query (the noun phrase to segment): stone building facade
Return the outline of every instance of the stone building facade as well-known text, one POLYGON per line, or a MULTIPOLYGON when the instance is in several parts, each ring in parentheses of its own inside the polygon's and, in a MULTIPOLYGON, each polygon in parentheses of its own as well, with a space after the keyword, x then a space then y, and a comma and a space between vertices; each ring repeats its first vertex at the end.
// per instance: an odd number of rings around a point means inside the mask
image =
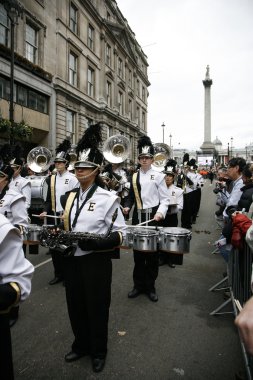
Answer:
MULTIPOLYGON (((136 161, 136 140, 147 131, 147 103, 149 82, 147 72, 148 63, 147 58, 137 41, 133 32, 118 7, 115 0, 22 0, 23 11, 14 30, 15 67, 14 72, 14 120, 19 123, 22 119, 34 129, 31 143, 25 143, 27 151, 39 144, 47 147, 54 153, 55 147, 67 137, 75 145, 89 125, 99 122, 103 123, 103 140, 119 132, 130 139, 131 160, 136 161)), ((3 4, 6 1, 0 0, 0 108, 2 117, 7 118, 9 114, 10 70, 10 22, 3 4)), ((0 143, 5 137, 0 135, 0 143)))

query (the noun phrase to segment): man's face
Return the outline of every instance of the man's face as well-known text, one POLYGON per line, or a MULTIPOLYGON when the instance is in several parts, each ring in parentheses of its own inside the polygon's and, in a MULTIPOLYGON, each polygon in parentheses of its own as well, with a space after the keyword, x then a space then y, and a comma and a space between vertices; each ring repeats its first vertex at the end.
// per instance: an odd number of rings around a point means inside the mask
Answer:
POLYGON ((153 162, 153 158, 148 156, 142 156, 139 158, 139 162, 140 164, 142 169, 148 169, 151 165, 153 162))
POLYGON ((63 162, 58 161, 60 162, 55 162, 55 167, 57 171, 57 172, 61 173, 65 171, 66 169, 66 164, 67 163, 63 162))

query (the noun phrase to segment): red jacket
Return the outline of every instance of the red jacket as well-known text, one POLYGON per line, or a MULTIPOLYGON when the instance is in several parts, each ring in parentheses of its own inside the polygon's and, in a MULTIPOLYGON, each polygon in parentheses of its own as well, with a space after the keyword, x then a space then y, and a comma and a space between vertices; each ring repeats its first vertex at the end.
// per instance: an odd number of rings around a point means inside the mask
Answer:
POLYGON ((236 214, 233 218, 233 223, 232 234, 231 243, 234 247, 239 249, 239 250, 243 249, 243 244, 244 238, 248 229, 252 224, 252 220, 247 217, 246 215, 242 214, 236 214))

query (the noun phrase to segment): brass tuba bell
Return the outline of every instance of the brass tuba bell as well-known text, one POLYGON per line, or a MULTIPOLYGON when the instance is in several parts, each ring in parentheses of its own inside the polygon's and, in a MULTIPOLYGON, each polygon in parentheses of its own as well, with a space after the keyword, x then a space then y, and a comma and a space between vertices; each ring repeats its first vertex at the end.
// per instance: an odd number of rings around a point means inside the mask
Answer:
POLYGON ((129 156, 130 142, 128 138, 123 135, 117 134, 119 135, 114 135, 110 137, 104 142, 103 149, 103 153, 104 157, 108 162, 118 164, 116 163, 121 163, 125 161, 128 157, 129 156))
POLYGON ((153 156, 154 162, 153 160, 152 166, 154 170, 160 171, 164 170, 164 167, 167 161, 170 156, 171 152, 171 150, 167 144, 161 143, 155 143, 157 144, 153 144, 154 150, 154 158, 153 156))
POLYGON ((36 173, 42 173, 46 171, 47 171, 51 164, 52 159, 52 155, 49 149, 46 148, 41 146, 39 146, 34 148, 28 153, 27 160, 27 164, 30 169, 36 173))

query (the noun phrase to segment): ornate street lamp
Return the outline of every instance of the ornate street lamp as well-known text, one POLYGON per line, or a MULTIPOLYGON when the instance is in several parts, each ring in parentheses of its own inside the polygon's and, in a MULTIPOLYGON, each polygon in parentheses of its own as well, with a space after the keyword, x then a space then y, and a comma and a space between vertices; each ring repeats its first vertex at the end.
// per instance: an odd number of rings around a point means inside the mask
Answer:
POLYGON ((172 135, 171 134, 169 135, 170 141, 170 149, 171 147, 171 143, 172 135))
POLYGON ((163 124, 161 126, 163 129, 163 144, 164 142, 164 131, 165 125, 163 121, 163 124))

